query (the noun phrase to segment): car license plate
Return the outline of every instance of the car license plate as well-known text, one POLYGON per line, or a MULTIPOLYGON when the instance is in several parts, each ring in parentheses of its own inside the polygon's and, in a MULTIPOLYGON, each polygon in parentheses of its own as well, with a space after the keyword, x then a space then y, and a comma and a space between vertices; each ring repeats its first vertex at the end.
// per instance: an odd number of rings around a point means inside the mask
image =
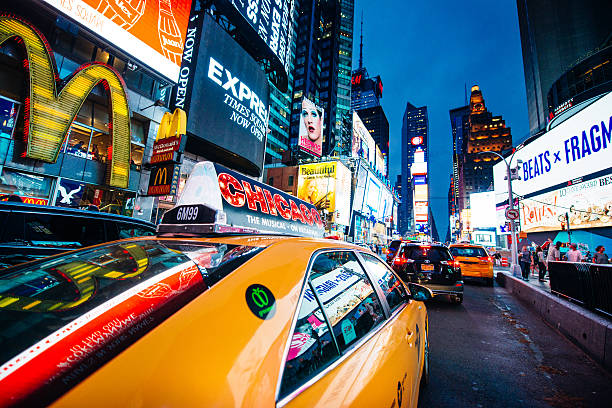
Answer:
POLYGON ((424 271, 433 271, 434 269, 434 265, 423 264, 422 266, 421 264, 421 270, 424 271))

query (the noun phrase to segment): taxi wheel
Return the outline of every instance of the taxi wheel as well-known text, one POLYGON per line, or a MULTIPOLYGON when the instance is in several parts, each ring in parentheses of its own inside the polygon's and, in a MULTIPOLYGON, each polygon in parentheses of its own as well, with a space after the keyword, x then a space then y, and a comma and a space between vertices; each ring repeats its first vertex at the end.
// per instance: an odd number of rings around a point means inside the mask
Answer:
POLYGON ((421 377, 420 386, 421 389, 425 388, 429 383, 429 348, 428 335, 426 331, 425 339, 424 356, 424 360, 422 373, 421 377))
POLYGON ((458 305, 462 303, 463 301, 463 296, 462 294, 460 295, 455 295, 453 298, 454 303, 456 303, 458 305))
POLYGON ((494 285, 494 279, 492 278, 485 278, 485 282, 486 286, 493 287, 494 285))

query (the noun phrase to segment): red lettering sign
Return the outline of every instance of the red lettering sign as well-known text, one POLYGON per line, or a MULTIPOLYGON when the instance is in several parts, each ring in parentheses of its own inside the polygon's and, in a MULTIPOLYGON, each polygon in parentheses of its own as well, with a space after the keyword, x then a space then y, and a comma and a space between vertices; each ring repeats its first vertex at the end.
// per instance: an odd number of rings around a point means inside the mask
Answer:
POLYGON ((305 223, 305 222, 299 209, 299 208, 296 203, 292 200, 290 200, 291 212, 291 217, 293 221, 297 221, 298 220, 303 223, 305 223))
POLYGON ((260 212, 267 214, 269 213, 266 201, 262 190, 260 186, 255 185, 255 191, 253 191, 250 183, 243 180, 242 183, 244 187, 244 191, 247 199, 248 208, 252 210, 257 211, 257 207, 256 203, 258 203, 260 207, 260 212))
POLYGON ((316 208, 312 208, 311 211, 313 218, 317 225, 321 227, 323 226, 323 222, 322 221, 319 213, 317 209, 316 208))
POLYGON ((222 195, 226 202, 235 207, 242 207, 245 203, 245 196, 243 192, 242 194, 243 189, 239 181, 234 177, 226 173, 221 173, 218 177, 218 182, 220 189, 222 195), (231 191, 230 186, 233 188, 234 192, 231 191))
POLYGON ((291 210, 289 205, 282 195, 276 194, 274 196, 274 201, 275 205, 278 210, 278 211, 281 216, 282 217, 287 220, 291 220, 291 210))
POLYGON ((312 225, 313 223, 313 219, 309 209, 308 208, 305 204, 300 204, 300 209, 302 213, 303 220, 304 220, 309 224, 307 225, 312 225))
POLYGON ((271 193, 266 189, 263 190, 269 209, 270 215, 277 216, 277 212, 275 206, 271 193))

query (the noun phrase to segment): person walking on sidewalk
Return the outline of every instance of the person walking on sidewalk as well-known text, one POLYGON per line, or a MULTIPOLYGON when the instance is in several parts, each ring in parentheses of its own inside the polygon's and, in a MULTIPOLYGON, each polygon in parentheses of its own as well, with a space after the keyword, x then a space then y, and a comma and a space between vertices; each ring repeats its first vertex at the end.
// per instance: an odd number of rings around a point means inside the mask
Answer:
POLYGON ((545 262, 544 253, 540 245, 536 249, 536 258, 538 266, 538 272, 539 282, 543 282, 547 271, 545 262))
POLYGON ((530 268, 533 263, 533 259, 531 253, 528 249, 524 244, 521 251, 519 255, 519 261, 521 269, 522 275, 523 280, 528 280, 529 276, 530 268))
POLYGON ((550 245, 549 244, 548 251, 548 252, 546 260, 547 262, 552 261, 559 261, 561 257, 560 250, 562 243, 559 241, 557 241, 554 246, 550 245))
POLYGON ((596 251, 593 257, 592 262, 596 264, 609 264, 609 257, 604 253, 605 249, 604 246, 600 245, 596 247, 595 251, 596 251))
POLYGON ((570 249, 567 253, 566 255, 569 262, 580 262, 582 259, 582 253, 578 250, 577 249, 577 245, 575 244, 571 244, 570 249))

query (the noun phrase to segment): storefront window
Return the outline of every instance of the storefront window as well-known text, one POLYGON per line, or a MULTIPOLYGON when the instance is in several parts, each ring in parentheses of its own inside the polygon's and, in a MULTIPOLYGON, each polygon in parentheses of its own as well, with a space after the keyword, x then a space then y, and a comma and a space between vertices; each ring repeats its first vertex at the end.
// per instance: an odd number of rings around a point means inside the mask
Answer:
POLYGON ((90 126, 92 125, 93 109, 93 105, 90 101, 85 101, 81 107, 81 108, 78 113, 76 119, 76 121, 85 125, 90 126))
POLYGON ((66 153, 79 157, 88 159, 92 158, 91 154, 87 154, 89 146, 90 138, 91 134, 91 130, 83 126, 73 123, 70 128, 68 139, 66 147, 66 153))
POLYGON ((41 198, 47 200, 50 194, 52 182, 51 178, 14 171, 4 168, 0 177, 0 193, 4 195, 9 195, 14 194, 23 197, 41 198))
POLYGON ((100 211, 109 213, 132 216, 133 205, 136 194, 132 192, 128 192, 123 190, 116 190, 94 185, 87 185, 81 199, 80 206, 96 205, 100 211))
POLYGON ((146 144, 145 129, 145 124, 137 120, 131 120, 131 139, 132 143, 136 143, 144 146, 146 144))
POLYGON ((10 139, 16 122, 19 110, 19 105, 18 103, 3 97, 0 97, 0 137, 10 139))
POLYGON ((94 104, 93 127, 107 132, 108 128, 109 116, 107 107, 99 104, 94 104))
POLYGON ((89 151, 93 159, 103 163, 106 163, 110 146, 111 146, 111 136, 107 133, 100 132, 94 129, 92 140, 89 151))

